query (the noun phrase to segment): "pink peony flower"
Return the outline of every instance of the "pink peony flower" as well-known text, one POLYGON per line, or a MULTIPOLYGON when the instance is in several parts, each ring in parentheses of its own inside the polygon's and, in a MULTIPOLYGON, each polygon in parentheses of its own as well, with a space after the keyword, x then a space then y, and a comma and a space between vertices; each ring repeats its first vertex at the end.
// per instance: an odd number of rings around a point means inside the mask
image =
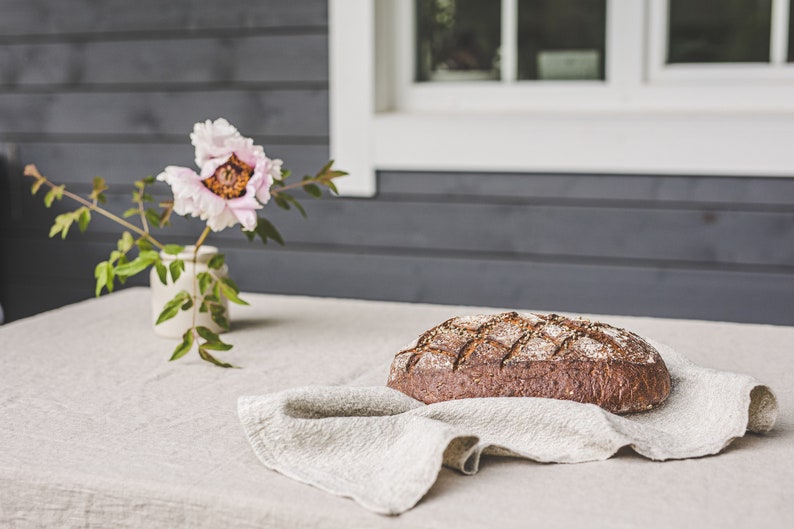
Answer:
POLYGON ((189 215, 203 219, 211 229, 216 232, 240 223, 246 231, 255 230, 257 223, 256 211, 270 200, 270 188, 275 178, 281 177, 282 160, 271 159, 266 156, 262 147, 254 144, 252 139, 243 137, 227 120, 220 118, 212 122, 196 123, 190 137, 195 149, 195 162, 200 168, 200 173, 185 167, 169 166, 156 178, 169 184, 174 194, 174 212, 180 215, 189 215))

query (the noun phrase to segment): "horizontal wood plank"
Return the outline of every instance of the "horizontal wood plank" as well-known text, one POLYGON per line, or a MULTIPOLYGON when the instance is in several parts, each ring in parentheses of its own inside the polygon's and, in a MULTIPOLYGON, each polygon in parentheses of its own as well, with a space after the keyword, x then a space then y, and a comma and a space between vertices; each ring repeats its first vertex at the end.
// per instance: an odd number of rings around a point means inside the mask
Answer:
POLYGON ((442 200, 447 197, 508 202, 595 200, 607 202, 639 201, 649 205, 656 203, 687 203, 749 205, 787 205, 794 208, 794 178, 783 178, 662 175, 544 174, 466 173, 454 172, 411 172, 383 171, 379 173, 378 190, 380 197, 401 196, 420 196, 427 200, 442 200))
MULTIPOLYGON (((195 168, 194 149, 186 132, 183 142, 178 144, 146 144, 63 142, 57 143, 47 142, 25 143, 18 144, 19 167, 32 163, 36 164, 42 173, 59 182, 71 185, 80 183, 87 184, 96 176, 101 176, 118 191, 126 190, 132 186, 132 182, 148 175, 156 175, 169 165, 174 165, 195 168)), ((308 145, 268 144, 254 139, 264 147, 267 156, 284 160, 284 165, 298 175, 313 174, 328 161, 329 152, 327 145, 308 145)), ((21 181, 21 186, 27 187, 28 178, 17 173, 14 178, 21 181)))
MULTIPOLYGON (((295 211, 282 211, 270 203, 262 213, 273 221, 290 244, 313 244, 368 248, 378 251, 409 251, 419 255, 463 253, 482 257, 594 262, 634 260, 637 264, 714 267, 727 266, 781 267, 794 270, 794 245, 788 244, 794 237, 794 212, 732 211, 587 207, 582 206, 389 202, 356 199, 330 198, 316 201, 307 196, 304 203, 310 218, 304 221, 295 211)), ((53 216, 76 206, 66 201, 57 204, 49 211, 44 209, 40 199, 21 193, 19 200, 24 213, 16 225, 25 234, 46 233, 53 216)), ((167 233, 188 243, 201 230, 200 222, 176 218, 167 233)), ((118 234, 118 226, 97 216, 91 228, 92 233, 118 234)), ((110 195, 107 207, 120 213, 130 206, 128 195, 110 195)), ((213 235, 212 240, 222 245, 242 238, 236 228, 213 235)), ((160 183, 158 198, 170 199, 168 187, 160 183)))
POLYGON ((327 35, 268 35, 231 38, 205 38, 55 43, 0 45, 0 90, 14 89, 19 90, 40 88, 78 90, 98 85, 107 88, 115 85, 148 87, 169 85, 222 84, 227 87, 236 83, 281 83, 300 82, 325 83, 328 78, 327 35))
MULTIPOLYGON (((295 250, 269 251, 235 248, 226 252, 232 275, 245 291, 490 306, 518 309, 582 313, 623 314, 716 320, 794 324, 790 301, 794 295, 794 276, 790 274, 771 274, 744 272, 608 266, 561 263, 399 255, 383 255, 353 252, 322 252, 295 250)), ((41 297, 39 306, 51 308, 73 300, 81 290, 83 299, 93 295, 92 262, 105 256, 106 246, 94 243, 83 245, 55 242, 64 245, 60 257, 65 266, 52 266, 53 282, 47 289, 36 288, 42 283, 34 265, 29 266, 11 286, 7 309, 9 314, 20 315, 26 296, 37 295, 41 297)), ((11 247, 11 252, 33 264, 43 262, 51 250, 46 243, 19 239, 11 247)))
POLYGON ((41 94, 0 93, 0 133, 5 133, 7 138, 15 133, 60 135, 81 134, 116 134, 146 138, 155 135, 178 135, 186 138, 196 121, 225 117, 246 135, 311 136, 324 136, 328 134, 328 111, 327 90, 312 90, 233 91, 183 92, 65 93, 41 94))
POLYGON ((133 32, 150 32, 225 30, 243 31, 247 29, 261 29, 290 27, 327 27, 327 0, 254 0, 232 2, 221 0, 196 1, 192 0, 137 0, 133 2, 126 0, 60 0, 56 3, 49 0, 3 0, 0 21, 0 36, 57 35, 133 32))

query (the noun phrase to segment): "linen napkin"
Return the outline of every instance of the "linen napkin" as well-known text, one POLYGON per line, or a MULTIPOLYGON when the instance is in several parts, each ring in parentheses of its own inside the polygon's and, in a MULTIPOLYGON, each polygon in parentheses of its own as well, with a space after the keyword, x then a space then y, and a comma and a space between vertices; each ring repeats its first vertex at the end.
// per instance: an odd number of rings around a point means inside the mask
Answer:
POLYGON ((747 431, 763 433, 772 429, 778 413, 777 402, 770 389, 749 376, 698 367, 667 346, 652 342, 663 357, 672 378, 672 392, 664 404, 655 410, 621 416, 612 414, 594 405, 543 398, 484 398, 455 400, 426 405, 388 387, 302 387, 268 395, 239 397, 238 413, 255 454, 266 467, 334 494, 349 497, 373 512, 395 515, 413 508, 434 484, 442 464, 469 475, 477 472, 481 455, 505 455, 545 462, 574 463, 607 459, 625 445, 652 460, 680 459, 716 454, 747 431))

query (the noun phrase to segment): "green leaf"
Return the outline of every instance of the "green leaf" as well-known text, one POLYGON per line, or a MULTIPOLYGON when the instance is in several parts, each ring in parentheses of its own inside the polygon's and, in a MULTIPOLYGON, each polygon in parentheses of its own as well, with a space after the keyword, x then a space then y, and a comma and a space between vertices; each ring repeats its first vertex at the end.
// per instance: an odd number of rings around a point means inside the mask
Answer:
POLYGON ((135 243, 140 251, 154 251, 154 247, 148 239, 142 237, 135 241, 135 243))
POLYGON ((156 181, 156 177, 152 175, 149 175, 142 180, 144 184, 149 185, 151 185, 155 183, 156 181))
POLYGON ((63 196, 65 185, 59 185, 51 188, 47 193, 44 198, 44 203, 47 208, 51 207, 52 203, 56 200, 61 200, 63 196))
POLYGON ((112 287, 112 280, 113 266, 107 261, 102 261, 96 265, 94 273, 96 283, 95 296, 98 297, 101 293, 102 289, 110 284, 109 292, 112 287))
POLYGON ((188 301, 192 299, 189 293, 183 290, 176 294, 170 301, 166 303, 155 324, 156 325, 173 318, 177 315, 183 305, 188 301))
POLYGON ((248 305, 250 304, 241 299, 237 295, 239 291, 237 291, 230 285, 224 280, 227 278, 223 278, 220 283, 220 287, 223 294, 228 300, 236 304, 243 305, 248 305))
POLYGON ((92 184, 92 191, 89 197, 94 201, 103 203, 106 202, 106 198, 104 194, 104 191, 108 190, 108 186, 106 185, 106 181, 101 177, 98 176, 93 179, 92 184))
POLYGON ((339 193, 338 189, 335 184, 331 181, 330 180, 326 182, 325 183, 325 184, 330 190, 334 195, 338 195, 339 193))
POLYGON ((322 191, 318 185, 312 184, 307 184, 303 186, 303 190, 313 197, 318 198, 322 197, 322 191))
POLYGON ((155 226, 160 226, 160 214, 153 209, 149 208, 145 212, 145 217, 149 223, 155 226))
POLYGON ((224 330, 229 331, 231 326, 227 317, 226 310, 222 305, 210 305, 209 308, 211 316, 212 321, 224 330))
POLYGON ((122 253, 126 253, 132 248, 135 243, 134 239, 130 232, 126 231, 122 233, 122 237, 117 241, 117 247, 118 251, 122 253))
POLYGON ((194 341, 193 328, 187 330, 184 334, 182 338, 182 342, 178 345, 174 351, 172 356, 169 361, 173 361, 178 359, 182 357, 190 351, 193 345, 194 341))
POLYGON ((233 345, 227 343, 221 342, 207 342, 202 345, 205 349, 219 351, 227 351, 232 349, 233 345))
POLYGON ((201 294, 203 295, 212 282, 214 277, 208 272, 201 272, 197 274, 197 278, 201 294))
POLYGON ((166 244, 163 249, 163 251, 167 254, 172 255, 176 255, 184 251, 184 246, 173 244, 166 244))
POLYGON ((158 325, 173 318, 178 314, 180 309, 178 305, 175 307, 170 307, 163 309, 154 325, 158 325))
POLYGON ((42 178, 38 179, 32 184, 31 189, 31 194, 34 195, 37 193, 46 180, 46 179, 42 178))
POLYGON ((181 274, 185 269, 185 261, 177 259, 169 264, 169 268, 173 281, 177 281, 181 274))
POLYGON ((225 258, 225 254, 216 254, 209 260, 207 266, 211 269, 219 269, 224 266, 225 258))
POLYGON ((50 230, 49 237, 51 238, 60 233, 63 239, 65 239, 71 226, 76 219, 75 212, 67 212, 59 215, 55 217, 53 225, 50 230))
POLYGON ((262 217, 259 217, 256 228, 254 233, 259 236, 263 243, 267 244, 267 240, 271 239, 277 242, 278 244, 283 246, 285 243, 283 238, 277 229, 270 221, 262 217))
POLYGON ((316 177, 319 178, 329 171, 328 170, 332 167, 332 166, 334 162, 333 158, 332 160, 330 160, 316 173, 316 177))
POLYGON ((90 211, 86 206, 77 210, 79 212, 78 219, 78 225, 81 232, 85 232, 91 220, 91 215, 90 211))
POLYGON ((155 262, 155 266, 157 274, 162 284, 166 285, 168 277, 168 270, 165 265, 161 262, 155 262))
POLYGON ((286 199, 287 193, 282 192, 274 196, 274 199, 277 206, 285 210, 292 209, 289 203, 286 199))
POLYGON ((233 289, 235 292, 239 294, 240 290, 236 282, 229 277, 225 277, 220 280, 223 282, 233 289))
POLYGON ((226 363, 218 360, 209 353, 205 347, 201 346, 199 348, 199 354, 202 359, 220 367, 227 368, 236 368, 232 364, 226 363))
POLYGON ((210 342, 221 342, 219 335, 215 333, 208 328, 203 326, 197 326, 196 329, 200 337, 210 342))
POLYGON ((307 218, 306 212, 302 205, 290 194, 282 193, 284 197, 290 204, 294 205, 297 210, 301 213, 302 217, 307 218))
POLYGON ((138 208, 128 208, 123 214, 123 218, 128 218, 136 215, 140 213, 138 208))
POLYGON ((117 276, 122 276, 126 278, 138 274, 159 260, 159 256, 156 252, 148 251, 145 252, 141 251, 138 257, 137 257, 128 263, 117 267, 115 271, 117 276))

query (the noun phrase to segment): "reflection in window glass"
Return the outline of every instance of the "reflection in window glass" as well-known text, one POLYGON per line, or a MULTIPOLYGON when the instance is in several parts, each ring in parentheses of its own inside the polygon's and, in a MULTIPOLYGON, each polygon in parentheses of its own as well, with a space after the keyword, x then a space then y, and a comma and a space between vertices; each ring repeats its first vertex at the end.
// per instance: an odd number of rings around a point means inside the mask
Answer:
POLYGON ((788 53, 788 62, 794 62, 794 3, 790 6, 789 15, 789 24, 788 28, 789 32, 788 53))
POLYGON ((771 0, 670 0, 669 7, 668 63, 768 62, 770 57, 771 0))
POLYGON ((518 80, 605 80, 606 0, 518 0, 518 80))
POLYGON ((498 54, 501 37, 501 2, 488 0, 416 0, 416 27, 417 31, 416 62, 416 81, 477 80, 498 80, 500 76, 498 54))

